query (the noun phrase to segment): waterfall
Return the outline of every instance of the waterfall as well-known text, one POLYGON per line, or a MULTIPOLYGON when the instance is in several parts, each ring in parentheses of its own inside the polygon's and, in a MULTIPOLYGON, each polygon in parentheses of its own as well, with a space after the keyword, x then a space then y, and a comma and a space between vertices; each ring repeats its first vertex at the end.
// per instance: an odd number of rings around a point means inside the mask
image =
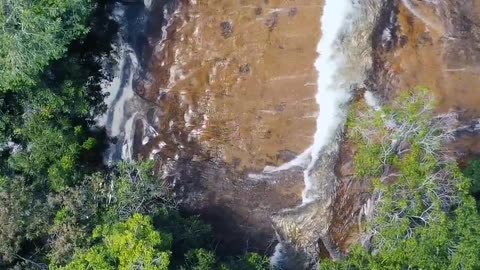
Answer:
MULTIPOLYGON (((301 216, 306 212, 302 208, 319 200, 323 193, 329 189, 318 185, 315 172, 319 169, 318 164, 323 154, 327 156, 325 149, 335 139, 335 135, 343 123, 346 106, 350 98, 349 88, 338 77, 347 60, 344 54, 340 53, 338 49, 338 39, 345 27, 345 23, 353 8, 351 0, 326 0, 321 21, 322 36, 317 46, 318 57, 315 63, 315 67, 318 73, 316 100, 319 107, 319 113, 316 120, 316 130, 313 144, 301 156, 308 154, 308 158, 302 157, 301 160, 308 160, 308 164, 304 172, 305 188, 303 194, 302 205, 277 217, 277 225, 289 227, 299 225, 297 221, 290 221, 291 216, 301 216)), ((282 229, 284 236, 276 235, 280 240, 271 259, 272 264, 283 269, 294 269, 297 264, 301 263, 306 259, 296 258, 295 252, 282 242, 282 238, 288 242, 294 241, 286 230, 282 229)), ((290 167, 288 163, 276 168, 290 167)))
POLYGON ((144 0, 144 4, 147 10, 151 10, 152 6, 152 1, 154 0, 144 0))
POLYGON ((137 13, 141 14, 141 10, 138 6, 116 3, 112 16, 119 25, 119 32, 115 43, 117 59, 113 81, 103 83, 103 92, 109 95, 104 99, 108 109, 105 114, 97 118, 97 124, 105 127, 109 137, 116 138, 117 142, 110 145, 105 154, 105 163, 110 164, 122 159, 129 160, 132 158, 132 149, 135 118, 135 95, 133 89, 133 81, 135 72, 137 72, 139 65, 135 48, 130 44, 133 44, 131 35, 129 35, 129 31, 136 26, 129 21, 129 17, 132 13, 136 15, 137 13))
POLYGON ((344 26, 346 18, 352 10, 352 5, 351 0, 326 0, 321 21, 322 36, 317 48, 319 56, 315 64, 315 66, 318 72, 316 100, 319 106, 320 112, 316 121, 317 126, 311 153, 310 163, 304 173, 305 187, 303 198, 304 204, 315 200, 315 194, 312 176, 312 171, 315 170, 315 165, 324 146, 328 144, 341 122, 341 113, 345 106, 343 106, 348 100, 350 96, 348 89, 345 89, 340 81, 336 80, 339 72, 339 68, 343 65, 346 60, 344 55, 336 50, 336 42, 340 32, 344 26))
POLYGON ((317 126, 313 144, 301 154, 291 161, 276 167, 267 166, 262 173, 273 173, 290 169, 293 167, 307 165, 304 172, 305 188, 303 199, 304 204, 315 200, 313 181, 311 175, 319 158, 320 153, 326 144, 330 142, 334 133, 338 128, 342 121, 340 116, 345 106, 342 105, 349 101, 350 95, 348 90, 341 82, 336 80, 340 69, 344 64, 346 60, 344 54, 338 52, 337 43, 339 35, 344 27, 348 14, 352 12, 353 5, 351 0, 327 0, 324 5, 321 23, 322 36, 317 46, 317 52, 319 56, 315 63, 315 67, 318 73, 316 101, 319 106, 320 111, 315 122, 317 126))
MULTIPOLYGON (((134 92, 134 81, 142 71, 142 61, 144 61, 145 54, 147 30, 151 18, 150 9, 155 2, 152 0, 145 0, 142 2, 129 2, 125 3, 117 2, 113 11, 112 18, 118 23, 119 29, 115 43, 117 59, 115 67, 114 79, 110 82, 104 82, 103 87, 103 92, 109 95, 104 99, 108 109, 106 113, 96 119, 99 126, 104 126, 109 137, 116 138, 116 142, 111 143, 109 148, 104 155, 106 164, 114 163, 120 160, 132 160, 134 153, 134 136, 137 120, 141 120, 145 118, 145 113, 148 107, 144 101, 134 92)), ((165 25, 161 25, 163 31, 163 27, 167 27, 170 22, 165 22, 165 25)), ((164 16, 168 15, 168 9, 165 8, 164 16)), ((166 36, 160 41, 163 42, 166 36)))
POLYGON ((336 195, 337 181, 335 170, 339 155, 341 141, 351 98, 354 90, 363 87, 372 63, 372 56, 371 35, 384 2, 377 0, 326 0, 321 21, 322 36, 317 48, 319 56, 315 63, 318 74, 316 99, 320 111, 316 121, 317 125, 313 145, 309 148, 310 156, 308 165, 304 172, 305 188, 303 192, 302 204, 295 208, 282 211, 272 217, 280 243, 277 247, 275 255, 272 259, 274 265, 280 265, 285 269, 300 269, 288 265, 290 261, 295 260, 296 265, 302 264, 309 269, 318 260, 318 246, 320 241, 333 259, 337 259, 342 256, 337 249, 336 244, 330 236, 329 231, 332 220, 336 195), (284 253, 288 258, 283 258, 284 253))

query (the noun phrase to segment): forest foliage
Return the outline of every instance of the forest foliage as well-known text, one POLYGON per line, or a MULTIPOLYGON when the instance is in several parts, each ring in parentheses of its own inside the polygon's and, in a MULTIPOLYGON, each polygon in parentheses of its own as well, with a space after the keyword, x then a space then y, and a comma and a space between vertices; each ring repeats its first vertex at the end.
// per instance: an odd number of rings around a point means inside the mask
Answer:
POLYGON ((322 262, 320 269, 480 269, 480 259, 478 252, 480 245, 480 218, 472 192, 478 192, 478 162, 474 162, 462 173, 457 164, 446 149, 446 143, 453 139, 457 121, 456 115, 452 113, 434 115, 435 103, 431 93, 427 89, 417 88, 398 97, 391 104, 372 108, 358 101, 349 117, 347 135, 357 149, 354 159, 357 181, 370 181, 374 187, 373 192, 376 198, 375 209, 367 219, 367 223, 363 229, 367 245, 354 247, 347 258, 340 262, 322 262))

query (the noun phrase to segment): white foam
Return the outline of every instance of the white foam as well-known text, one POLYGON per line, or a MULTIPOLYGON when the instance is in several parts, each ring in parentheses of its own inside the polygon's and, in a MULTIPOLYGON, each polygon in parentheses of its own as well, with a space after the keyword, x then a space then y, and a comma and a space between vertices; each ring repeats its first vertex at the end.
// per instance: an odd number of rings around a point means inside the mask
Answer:
MULTIPOLYGON (((102 87, 104 93, 110 94, 104 99, 108 109, 106 113, 96 118, 97 125, 105 127, 109 137, 117 137, 122 144, 121 155, 123 159, 130 160, 132 155, 133 133, 132 132, 135 114, 133 116, 131 108, 134 96, 133 85, 133 75, 138 65, 138 61, 136 56, 132 49, 126 44, 122 44, 119 49, 121 57, 113 81, 109 84, 105 81, 102 87), (126 79, 123 77, 125 68, 130 68, 129 76, 122 85, 122 81, 126 79), (127 67, 128 63, 132 66, 127 67)), ((116 149, 114 144, 110 146, 106 154, 106 162, 109 163, 115 162, 114 158, 116 149)))
POLYGON ((110 95, 104 100, 108 108, 107 113, 97 118, 97 124, 101 126, 106 126, 110 136, 115 137, 122 133, 123 124, 125 120, 127 104, 134 96, 134 92, 132 86, 134 72, 133 72, 138 64, 136 56, 130 48, 126 47, 122 49, 122 56, 119 65, 119 69, 112 82, 108 87, 104 87, 104 92, 110 95), (126 58, 128 57, 131 59, 132 69, 126 86, 121 87, 122 76, 122 71, 127 63, 126 58), (110 115, 112 119, 108 126, 107 120, 110 115), (123 90, 123 92, 118 98, 117 96, 119 91, 123 90))
POLYGON ((341 122, 342 104, 347 103, 350 97, 348 89, 343 88, 336 78, 339 68, 343 63, 344 59, 342 53, 336 50, 335 43, 348 15, 352 9, 352 4, 350 0, 327 0, 324 6, 324 12, 321 20, 322 30, 322 37, 317 47, 317 51, 319 56, 315 63, 315 66, 319 74, 317 84, 318 89, 315 98, 321 113, 315 114, 317 127, 315 132, 313 145, 308 148, 301 154, 294 159, 277 167, 270 166, 266 166, 263 171, 264 175, 288 170, 294 167, 307 167, 304 173, 305 187, 303 198, 303 203, 307 203, 315 199, 307 195, 312 193, 307 191, 312 190, 314 178, 312 180, 310 174, 315 163, 318 159, 322 149, 332 138, 333 134, 341 122))
POLYGON ((322 37, 317 47, 317 51, 319 56, 315 63, 315 66, 319 75, 317 82, 318 90, 316 96, 316 100, 319 106, 320 112, 317 119, 317 127, 312 147, 310 164, 304 174, 305 186, 303 197, 303 204, 307 203, 315 199, 311 192, 308 191, 312 189, 314 179, 312 179, 310 174, 323 148, 328 144, 341 121, 342 105, 348 101, 349 97, 349 93, 336 78, 340 67, 344 60, 344 55, 336 49, 335 43, 345 23, 346 18, 353 8, 351 0, 326 0, 324 7, 323 14, 321 21, 322 37))
POLYGON ((142 144, 143 146, 149 143, 150 139, 150 137, 146 136, 142 139, 142 144))
POLYGON ((135 123, 136 117, 138 113, 134 113, 125 123, 124 128, 124 142, 122 148, 122 160, 128 161, 132 161, 133 157, 134 131, 135 133, 135 123))
POLYGON ((305 167, 307 163, 308 164, 310 160, 309 159, 311 155, 311 147, 310 147, 294 159, 281 165, 277 167, 270 166, 266 166, 263 171, 263 173, 273 173, 288 170, 294 167, 305 167))
POLYGON ((270 261, 271 265, 277 267, 275 268, 280 268, 282 260, 284 260, 284 256, 283 251, 284 247, 282 242, 279 242, 275 247, 274 253, 273 254, 270 258, 270 261))
POLYGON ((144 0, 144 4, 147 10, 150 10, 152 6, 152 0, 144 0))

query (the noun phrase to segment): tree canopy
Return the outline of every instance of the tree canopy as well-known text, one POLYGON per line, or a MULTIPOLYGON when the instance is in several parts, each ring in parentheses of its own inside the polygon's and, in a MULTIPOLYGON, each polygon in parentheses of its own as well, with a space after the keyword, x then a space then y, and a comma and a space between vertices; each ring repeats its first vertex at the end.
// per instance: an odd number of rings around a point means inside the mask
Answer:
MULTIPOLYGON (((399 97, 389 105, 377 110, 361 104, 355 106, 349 119, 348 136, 359 147, 354 158, 358 181, 370 181, 374 184, 377 200, 375 212, 364 229, 364 234, 371 238, 371 246, 365 248, 358 246, 352 249, 348 257, 342 262, 322 262, 320 269, 480 269, 480 258, 477 254, 480 249, 480 220, 475 201, 471 195, 472 180, 463 175, 455 161, 445 149, 445 145, 453 136, 456 121, 455 114, 433 115, 434 101, 428 90, 420 88, 399 97)), ((474 166, 466 170, 467 176, 477 175, 474 161, 474 166)))
POLYGON ((152 221, 148 216, 143 216, 139 214, 135 214, 124 222, 120 222, 110 225, 98 226, 93 233, 93 239, 101 242, 91 247, 86 251, 77 253, 71 262, 65 266, 58 269, 111 269, 128 270, 132 269, 159 270, 167 270, 169 265, 171 239, 171 235, 167 234, 161 234, 153 228, 152 221))
POLYGON ((93 7, 91 0, 40 0, 36 1, 24 0, 3 0, 0 7, 0 92, 17 91, 25 87, 34 86, 40 73, 45 69, 51 60, 58 59, 63 56, 72 40, 86 34, 87 30, 86 21, 93 7))

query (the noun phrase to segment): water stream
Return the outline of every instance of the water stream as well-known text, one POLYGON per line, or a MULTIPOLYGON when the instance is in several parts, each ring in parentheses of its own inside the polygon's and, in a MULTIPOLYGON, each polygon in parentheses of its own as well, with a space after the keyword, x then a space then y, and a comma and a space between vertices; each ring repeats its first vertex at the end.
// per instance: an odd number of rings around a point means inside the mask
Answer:
POLYGON ((349 91, 338 79, 339 68, 346 62, 345 55, 338 53, 336 46, 336 42, 343 27, 348 14, 351 12, 353 7, 351 1, 347 0, 326 0, 321 22, 322 30, 322 37, 317 48, 319 56, 315 64, 316 69, 318 73, 316 100, 319 106, 320 112, 316 121, 317 125, 311 152, 311 160, 304 174, 305 184, 305 190, 303 196, 304 205, 317 199, 315 182, 312 175, 321 152, 326 145, 331 141, 334 134, 338 127, 342 122, 342 115, 344 116, 345 103, 348 102, 350 96, 349 91))
POLYGON ((334 259, 338 259, 342 256, 328 232, 332 222, 333 211, 342 211, 334 208, 338 182, 335 167, 338 159, 344 126, 352 93, 358 89, 362 88, 372 64, 371 51, 371 38, 374 27, 382 6, 382 1, 365 0, 361 1, 341 0, 326 0, 323 15, 321 22, 323 34, 317 49, 319 56, 315 64, 318 73, 317 90, 316 98, 320 111, 317 121, 317 127, 311 152, 310 162, 304 173, 305 189, 303 193, 303 201, 301 205, 293 209, 286 210, 275 215, 273 219, 280 239, 280 243, 273 258, 283 269, 295 269, 304 262, 306 268, 312 267, 320 249, 324 249, 328 256, 334 259))
POLYGON ((142 123, 145 130, 150 128, 145 121, 147 110, 151 106, 135 93, 136 83, 141 77, 145 64, 151 56, 151 47, 148 40, 160 39, 160 45, 166 38, 164 27, 169 24, 164 20, 168 14, 166 7, 157 19, 158 14, 151 14, 152 8, 158 4, 163 8, 169 1, 160 1, 147 0, 143 2, 135 1, 117 2, 111 15, 119 26, 117 37, 113 45, 116 49, 116 63, 113 81, 104 83, 103 91, 109 95, 104 99, 108 109, 105 114, 97 118, 97 124, 105 127, 109 136, 115 139, 105 154, 105 163, 110 164, 123 160, 131 160, 135 158, 134 140, 138 121, 142 123), (152 29, 148 29, 151 23, 159 23, 152 29))
MULTIPOLYGON (((303 197, 302 204, 299 208, 295 209, 297 218, 303 216, 306 211, 302 208, 319 200, 326 199, 325 194, 326 186, 322 186, 326 182, 317 180, 318 163, 321 162, 320 158, 327 153, 323 150, 335 139, 335 134, 343 122, 346 106, 350 97, 350 89, 343 84, 342 80, 338 80, 339 74, 347 59, 344 54, 338 52, 338 38, 345 26, 345 22, 348 15, 352 12, 353 6, 351 0, 326 0, 323 10, 323 14, 321 21, 322 36, 318 44, 317 49, 318 57, 315 63, 315 67, 318 73, 316 100, 320 111, 317 117, 316 124, 317 125, 313 144, 308 150, 308 165, 304 172, 304 176, 305 188, 303 192, 303 197)), ((291 235, 284 237, 277 246, 271 259, 272 264, 284 269, 292 269, 303 261, 303 258, 296 258, 292 257, 292 249, 289 245, 285 245, 285 241, 292 242, 291 235)), ((281 224, 292 215, 289 213, 276 222, 281 224)), ((297 223, 297 221, 287 221, 287 223, 297 223)), ((278 168, 286 167, 284 164, 278 168)), ((288 230, 285 234, 291 234, 288 230)), ((329 203, 325 202, 324 207, 329 203)), ((279 233, 278 237, 283 238, 279 233)), ((300 223, 298 227, 303 227, 300 223)), ((288 228, 293 225, 287 225, 288 228)), ((298 238, 297 241, 303 241, 298 238)))

